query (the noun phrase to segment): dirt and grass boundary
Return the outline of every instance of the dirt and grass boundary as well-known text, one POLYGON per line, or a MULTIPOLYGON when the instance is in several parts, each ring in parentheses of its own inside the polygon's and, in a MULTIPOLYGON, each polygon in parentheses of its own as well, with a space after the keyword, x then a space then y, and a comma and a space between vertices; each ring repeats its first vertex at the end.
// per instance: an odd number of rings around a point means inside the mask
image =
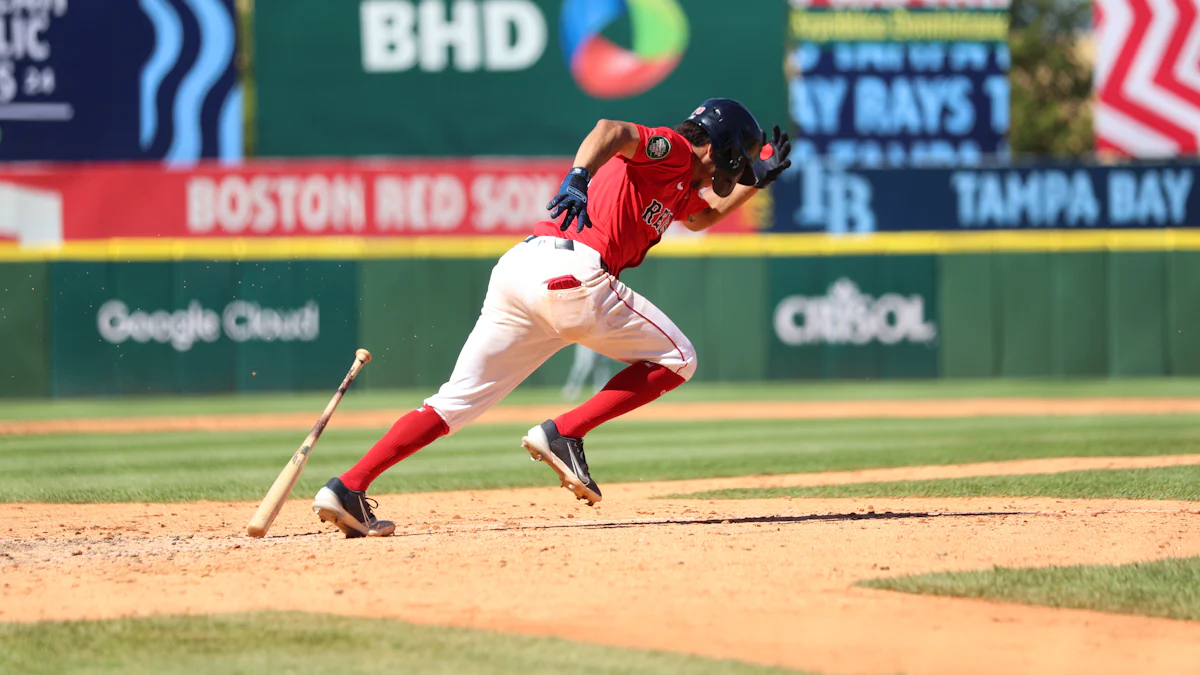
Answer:
MULTIPOLYGON (((1200 397, 1165 398, 1002 398, 863 401, 784 401, 660 402, 634 411, 621 419, 646 421, 882 419, 1118 415, 1200 414, 1200 397)), ((305 428, 312 423, 316 413, 274 413, 253 412, 243 413, 138 417, 93 417, 23 420, 0 420, 0 436, 77 433, 153 433, 183 431, 255 431, 305 428)), ((484 414, 475 424, 530 422, 553 417, 563 411, 562 403, 497 406, 484 414)), ((400 413, 396 410, 340 410, 333 419, 338 428, 380 428, 389 426, 400 413)))
MULTIPOLYGON (((1200 507, 1196 502, 1028 497, 705 500, 668 497, 701 491, 1197 465, 1200 453, 1151 457, 1084 457, 605 485, 605 501, 591 510, 557 487, 381 495, 379 513, 398 522, 396 537, 348 541, 315 520, 304 498, 288 502, 268 539, 247 539, 242 530, 255 502, 201 502, 94 504, 0 504, 0 622, 275 611, 319 612, 569 639, 606 645, 671 651, 823 672, 945 674, 1190 672, 1200 660, 1200 622, 903 594, 860 587, 864 580, 936 572, 1084 564, 1107 565, 1200 555, 1200 507)), ((1000 401, 841 402, 837 403, 768 402, 659 404, 643 412, 673 419, 756 419, 767 413, 789 419, 928 417, 1196 414, 1200 399, 1023 399, 1022 408, 1000 401)), ((231 429, 227 415, 140 419, 120 432, 231 429)), ((489 421, 526 421, 544 416, 542 406, 504 406, 489 421)), ((312 417, 236 415, 243 422, 304 428, 312 417)), ((387 426, 396 413, 352 411, 371 418, 339 414, 334 423, 387 426)), ((56 420, 51 431, 61 434, 65 420, 56 420)))

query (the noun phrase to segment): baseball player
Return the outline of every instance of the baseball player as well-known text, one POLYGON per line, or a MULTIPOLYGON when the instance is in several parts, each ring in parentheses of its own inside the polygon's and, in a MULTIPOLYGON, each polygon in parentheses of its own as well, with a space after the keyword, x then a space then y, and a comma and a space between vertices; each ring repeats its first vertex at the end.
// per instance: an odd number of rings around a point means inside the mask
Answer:
POLYGON ((736 209, 790 166, 790 143, 777 125, 770 141, 747 108, 732 99, 709 99, 674 129, 601 119, 583 141, 557 195, 549 202, 550 219, 536 223, 532 235, 503 255, 493 269, 481 314, 461 351, 451 377, 424 405, 403 416, 354 466, 319 490, 312 505, 321 520, 335 524, 347 537, 386 536, 394 531, 394 523, 377 519, 364 492, 382 472, 442 436, 457 432, 493 406, 557 351, 574 342, 630 365, 613 377, 603 389, 576 408, 532 428, 521 442, 534 459, 547 463, 577 498, 593 504, 601 500, 601 490, 591 477, 584 453, 584 436, 595 427, 654 400, 688 380, 696 370, 696 355, 690 341, 663 312, 619 280, 620 272, 638 266, 671 223, 678 220, 691 231, 705 230, 736 209))

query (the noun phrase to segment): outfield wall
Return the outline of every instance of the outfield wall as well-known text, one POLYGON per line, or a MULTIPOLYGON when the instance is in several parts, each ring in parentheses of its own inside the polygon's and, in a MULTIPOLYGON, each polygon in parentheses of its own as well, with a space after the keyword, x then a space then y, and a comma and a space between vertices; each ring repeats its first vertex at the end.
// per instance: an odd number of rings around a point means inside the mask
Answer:
MULTIPOLYGON (((703 246, 664 244, 662 252, 622 279, 655 302, 691 337, 699 352, 698 380, 749 381, 772 379, 1200 375, 1200 252, 1190 239, 1166 232, 1162 250, 1068 250, 1017 252, 881 252, 858 244, 834 245, 810 235, 739 236, 741 250, 722 253, 719 240, 703 246), (749 241, 780 254, 755 253, 749 241)), ((360 384, 369 387, 436 387, 447 376, 482 301, 495 253, 511 241, 482 244, 471 257, 143 261, 55 260, 0 264, 0 396, 57 396, 326 389, 344 374, 356 346, 368 347, 376 357, 360 384)), ((571 363, 571 351, 565 349, 532 377, 534 384, 561 385, 571 363)), ((1060 238, 1058 248, 1087 248, 1060 238)))

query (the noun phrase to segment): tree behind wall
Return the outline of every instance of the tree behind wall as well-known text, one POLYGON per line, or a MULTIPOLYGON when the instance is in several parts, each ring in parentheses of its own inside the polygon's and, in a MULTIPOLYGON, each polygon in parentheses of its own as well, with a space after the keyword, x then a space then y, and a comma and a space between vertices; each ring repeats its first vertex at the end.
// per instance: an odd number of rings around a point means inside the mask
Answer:
POLYGON ((1080 45, 1083 39, 1090 34, 1091 3, 1084 0, 1013 0, 1010 37, 1011 65, 1010 72, 1011 104, 1010 146, 1014 157, 1082 157, 1090 154, 1094 146, 1092 107, 1092 62, 1080 45))

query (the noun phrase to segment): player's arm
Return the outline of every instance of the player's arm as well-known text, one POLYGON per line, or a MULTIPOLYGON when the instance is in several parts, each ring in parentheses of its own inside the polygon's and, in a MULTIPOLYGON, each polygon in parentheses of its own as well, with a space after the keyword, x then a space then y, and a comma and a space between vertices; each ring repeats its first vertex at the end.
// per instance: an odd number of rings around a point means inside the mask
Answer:
POLYGON ((758 188, 744 185, 736 185, 732 193, 726 197, 719 197, 710 189, 703 190, 700 195, 709 205, 702 210, 689 216, 682 222, 687 229, 697 232, 704 230, 714 225, 741 206, 758 192, 758 188))
POLYGON ((772 140, 764 145, 758 159, 753 162, 752 166, 757 182, 754 186, 736 185, 733 191, 725 198, 718 197, 712 190, 701 191, 701 196, 709 206, 690 216, 683 223, 690 231, 702 231, 712 226, 745 203, 760 189, 766 187, 792 165, 788 156, 790 152, 790 143, 787 133, 781 133, 780 126, 774 126, 772 140))
POLYGON ((590 219, 586 211, 588 183, 596 171, 618 153, 628 158, 634 158, 640 144, 640 136, 637 126, 630 123, 601 119, 580 145, 574 160, 573 166, 560 186, 559 192, 547 206, 552 219, 566 213, 559 229, 566 231, 574 219, 577 224, 577 232, 581 232, 584 227, 591 227, 590 219))
POLYGON ((640 136, 636 125, 626 122, 601 119, 581 143, 574 160, 573 166, 586 168, 589 176, 594 175, 599 168, 619 153, 626 158, 634 158, 640 144, 640 136))

